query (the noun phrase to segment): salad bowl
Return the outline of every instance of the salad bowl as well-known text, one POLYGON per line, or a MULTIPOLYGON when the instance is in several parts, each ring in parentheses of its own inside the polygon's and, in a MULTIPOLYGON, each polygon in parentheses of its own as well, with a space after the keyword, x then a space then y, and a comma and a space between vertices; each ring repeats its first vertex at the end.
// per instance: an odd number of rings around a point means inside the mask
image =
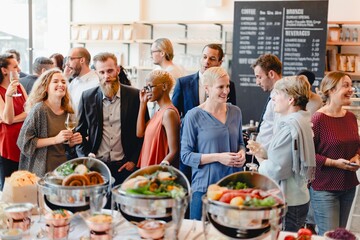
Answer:
POLYGON ((122 185, 117 186, 112 189, 112 201, 125 219, 130 222, 136 225, 145 220, 151 219, 165 222, 167 227, 173 225, 177 234, 186 210, 191 193, 190 185, 184 174, 177 169, 170 166, 155 165, 140 169, 129 176, 122 185), (153 185, 157 186, 156 190, 150 191, 153 185), (163 175, 165 180, 159 180, 163 175))
POLYGON ((226 236, 235 239, 263 239, 270 235, 272 239, 276 240, 281 228, 281 217, 285 215, 286 206, 285 202, 285 198, 278 184, 271 179, 265 176, 255 172, 239 172, 230 175, 220 180, 217 185, 224 187, 231 185, 233 183, 240 182, 246 184, 249 190, 243 190, 246 192, 257 191, 261 191, 261 195, 268 195, 277 200, 268 205, 249 204, 251 203, 258 202, 247 197, 247 204, 239 206, 212 199, 207 196, 207 194, 203 196, 203 220, 205 235, 206 235, 210 225, 214 226, 217 230, 226 236))

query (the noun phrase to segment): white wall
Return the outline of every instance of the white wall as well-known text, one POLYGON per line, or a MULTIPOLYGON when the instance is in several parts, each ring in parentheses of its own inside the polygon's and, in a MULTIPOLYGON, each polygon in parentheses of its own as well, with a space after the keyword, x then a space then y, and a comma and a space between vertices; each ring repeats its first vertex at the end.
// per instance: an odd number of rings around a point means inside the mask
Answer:
MULTIPOLYGON (((222 0, 222 7, 214 8, 210 8, 206 6, 206 0, 120 0, 73 0, 74 4, 74 21, 100 22, 121 21, 154 20, 188 20, 192 21, 199 20, 233 20, 233 12, 235 0, 222 0)), ((360 4, 360 0, 329 0, 329 16, 328 20, 333 21, 360 21, 360 13, 359 15, 360 4)))
MULTIPOLYGON (((132 21, 233 21, 234 9, 234 4, 235 0, 221 0, 221 7, 208 7, 207 2, 210 0, 73 0, 74 22, 98 22, 102 23, 132 21)), ((360 21, 360 14, 357 13, 360 8, 360 0, 329 0, 329 8, 328 21, 360 21)), ((111 51, 127 59, 127 49, 121 44, 86 44, 92 56, 100 51, 111 51)), ((175 38, 183 34, 183 27, 175 25, 155 25, 154 38, 164 37, 175 38)), ((131 64, 140 64, 145 61, 149 61, 149 45, 139 44, 138 48, 136 44, 132 44, 130 54, 131 64)), ((188 45, 188 56, 197 56, 201 53, 202 45, 188 45)), ((194 26, 189 26, 190 38, 197 39, 204 38, 209 38, 200 31, 194 30, 194 26), (198 34, 194 36, 194 32, 198 34)), ((183 49, 182 45, 174 44, 175 56, 175 62, 182 57, 183 49)), ((198 26, 199 30, 207 30, 207 33, 217 33, 216 29, 210 28, 213 26, 198 26)), ((137 35, 143 37, 149 33, 149 28, 145 27, 143 31, 138 31, 137 35)), ((352 51, 360 51, 360 48, 344 48, 343 52, 352 51)), ((225 26, 225 31, 232 32, 232 25, 225 26)), ((140 80, 145 72, 140 72, 140 80)), ((252 0, 256 2, 262 0, 252 0)), ((125 65, 128 64, 126 60, 125 65)))

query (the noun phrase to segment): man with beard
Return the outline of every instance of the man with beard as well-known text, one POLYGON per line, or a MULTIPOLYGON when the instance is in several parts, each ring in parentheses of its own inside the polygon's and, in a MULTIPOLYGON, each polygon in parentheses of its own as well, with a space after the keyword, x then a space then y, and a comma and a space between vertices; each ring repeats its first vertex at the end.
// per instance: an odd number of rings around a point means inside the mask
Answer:
MULTIPOLYGON (((79 157, 88 156, 93 156, 103 161, 109 168, 113 177, 115 178, 115 185, 122 183, 124 179, 132 173, 137 163, 142 144, 142 139, 136 137, 136 125, 140 102, 139 101, 139 90, 125 85, 120 84, 119 77, 120 68, 117 64, 117 59, 115 55, 111 53, 100 53, 94 57, 93 61, 97 73, 100 79, 100 86, 84 91, 81 97, 79 107, 79 123, 76 131, 80 132, 83 138, 83 143, 77 147, 77 152, 79 157)), ((146 121, 150 118, 147 113, 146 121)))
POLYGON ((73 107, 76 112, 78 109, 79 103, 82 92, 88 89, 98 86, 99 82, 99 78, 95 72, 95 71, 91 70, 89 66, 91 60, 91 56, 87 49, 82 47, 75 47, 70 50, 67 59, 67 65, 71 72, 70 77, 74 79, 69 83, 69 90, 71 97, 73 107))

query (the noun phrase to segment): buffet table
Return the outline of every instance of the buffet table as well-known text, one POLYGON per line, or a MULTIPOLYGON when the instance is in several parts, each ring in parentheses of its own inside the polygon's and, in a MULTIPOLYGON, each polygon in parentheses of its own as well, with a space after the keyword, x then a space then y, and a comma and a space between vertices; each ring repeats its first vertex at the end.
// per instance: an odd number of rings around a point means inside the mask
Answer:
MULTIPOLYGON (((115 234, 113 239, 117 240, 141 240, 141 239, 137 232, 137 228, 132 224, 126 221, 122 217, 119 213, 115 212, 114 215, 114 219, 116 219, 115 234)), ((179 240, 205 240, 203 233, 203 225, 201 221, 196 221, 184 219, 182 225, 179 235, 179 240)), ((85 223, 82 218, 78 214, 71 220, 71 228, 68 240, 89 240, 89 231, 85 223)), ((43 217, 36 216, 32 216, 32 222, 33 222, 30 233, 23 237, 22 239, 47 239, 45 233, 42 229, 45 225, 43 217)), ((209 240, 226 240, 228 239, 211 227, 209 240)), ((166 233, 165 239, 174 239, 172 232, 172 228, 169 228, 166 233)), ((281 232, 280 235, 279 240, 283 240, 285 236, 290 235, 296 235, 295 233, 281 232)), ((319 236, 315 236, 311 239, 316 240, 320 240, 325 238, 319 236)), ((270 236, 265 239, 270 240, 270 236)))

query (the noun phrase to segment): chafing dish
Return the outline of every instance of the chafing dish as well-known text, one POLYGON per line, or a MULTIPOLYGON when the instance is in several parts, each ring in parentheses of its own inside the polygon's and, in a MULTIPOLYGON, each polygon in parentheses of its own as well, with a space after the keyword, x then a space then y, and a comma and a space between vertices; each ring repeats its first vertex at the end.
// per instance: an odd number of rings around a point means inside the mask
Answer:
POLYGON ((217 184, 220 186, 225 186, 231 182, 237 182, 239 181, 247 184, 251 188, 261 189, 265 191, 270 191, 274 197, 278 198, 278 203, 271 207, 267 207, 233 206, 229 204, 209 199, 204 195, 202 200, 203 202, 203 213, 204 233, 206 237, 210 225, 214 226, 217 230, 226 236, 235 239, 262 239, 270 235, 271 235, 271 239, 277 239, 277 237, 281 228, 281 217, 285 215, 286 206, 285 202, 285 198, 278 184, 277 184, 271 179, 265 176, 255 172, 239 172, 230 175, 220 180, 217 184))
POLYGON ((40 179, 38 183, 40 205, 46 206, 54 210, 62 208, 74 212, 82 211, 90 209, 93 212, 98 212, 102 209, 105 196, 111 192, 111 188, 114 180, 108 167, 101 161, 94 158, 86 157, 82 157, 71 160, 61 165, 51 173, 47 173, 44 178, 40 179), (62 186, 62 180, 63 178, 56 173, 59 168, 68 163, 77 164, 83 164, 91 171, 97 171, 104 177, 104 183, 102 184, 87 186, 62 186))
POLYGON ((147 195, 130 194, 121 189, 121 185, 114 187, 112 191, 112 197, 113 205, 116 204, 116 206, 126 220, 136 225, 143 220, 150 219, 165 221, 167 227, 174 226, 176 235, 178 234, 184 214, 186 210, 191 193, 190 185, 184 174, 177 169, 170 166, 153 165, 139 170, 130 175, 124 182, 136 177, 139 176, 151 175, 157 171, 161 171, 170 172, 177 176, 175 182, 181 185, 185 189, 186 193, 184 197, 173 198, 171 197, 147 195))

